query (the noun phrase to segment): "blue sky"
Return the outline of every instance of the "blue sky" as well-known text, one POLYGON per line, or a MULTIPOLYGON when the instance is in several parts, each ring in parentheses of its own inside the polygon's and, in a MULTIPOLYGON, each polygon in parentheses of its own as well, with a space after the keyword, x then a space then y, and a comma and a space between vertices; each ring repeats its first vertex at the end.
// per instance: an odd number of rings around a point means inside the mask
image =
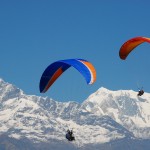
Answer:
POLYGON ((129 39, 138 36, 150 37, 150 0, 138 0, 134 1, 128 0, 75 0, 34 0, 6 0, 4 1, 0 1, 0 78, 15 85, 23 90, 26 94, 42 96, 47 96, 59 101, 66 101, 71 100, 79 102, 83 102, 90 94, 103 87, 113 90, 128 89, 137 90, 137 85, 142 86, 146 92, 150 92, 150 73, 149 69, 150 63, 150 46, 148 43, 144 43, 136 48, 125 61, 121 60, 119 57, 119 50, 122 44, 129 39), (41 75, 48 65, 58 60, 71 58, 81 58, 89 60, 94 65, 97 72, 97 79, 94 85, 87 85, 86 82, 79 72, 72 68, 66 71, 45 94, 40 94, 39 89, 39 83, 41 75))

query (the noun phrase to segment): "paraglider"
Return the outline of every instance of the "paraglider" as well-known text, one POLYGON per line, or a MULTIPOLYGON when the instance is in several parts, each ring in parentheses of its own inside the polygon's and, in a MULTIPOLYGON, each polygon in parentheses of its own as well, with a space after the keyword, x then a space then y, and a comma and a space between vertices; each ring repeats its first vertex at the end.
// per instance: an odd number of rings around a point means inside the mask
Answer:
POLYGON ((73 130, 69 130, 68 128, 66 135, 66 139, 68 139, 68 141, 74 141, 75 139, 74 135, 73 134, 73 130))
POLYGON ((137 95, 140 96, 142 96, 144 94, 144 90, 140 89, 142 90, 139 90, 137 95))
POLYGON ((137 96, 142 96, 144 93, 143 87, 139 88, 138 86, 139 91, 138 89, 138 92, 137 96))
MULTIPOLYGON (((128 40, 121 46, 119 53, 120 58, 124 60, 125 60, 128 56, 136 47, 145 42, 150 43, 150 38, 144 37, 138 36, 140 37, 135 37, 128 40)), ((136 95, 141 96, 144 94, 144 90, 143 89, 139 89, 138 94, 136 95)))
POLYGON ((89 61, 82 59, 67 59, 65 60, 60 60, 53 63, 48 66, 43 73, 40 80, 40 86, 39 84, 40 91, 41 93, 45 93, 58 78, 65 72, 68 68, 73 67, 78 70, 85 79, 88 85, 89 84, 93 84, 96 80, 96 71, 94 67, 89 61))
POLYGON ((124 60, 125 60, 131 51, 133 50, 139 45, 145 42, 146 42, 150 43, 150 38, 144 37, 135 37, 131 39, 130 39, 123 44, 120 49, 119 54, 120 58, 124 60))

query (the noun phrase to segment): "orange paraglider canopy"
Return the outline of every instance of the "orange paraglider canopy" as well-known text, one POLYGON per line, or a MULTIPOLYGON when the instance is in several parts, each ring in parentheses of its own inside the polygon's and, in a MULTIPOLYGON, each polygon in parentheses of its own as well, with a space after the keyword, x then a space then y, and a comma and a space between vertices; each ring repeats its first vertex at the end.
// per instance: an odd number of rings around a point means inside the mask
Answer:
POLYGON ((150 43, 150 38, 144 37, 135 37, 125 42, 121 47, 119 53, 120 58, 124 60, 125 60, 131 51, 139 45, 143 43, 143 42, 147 42, 150 43))

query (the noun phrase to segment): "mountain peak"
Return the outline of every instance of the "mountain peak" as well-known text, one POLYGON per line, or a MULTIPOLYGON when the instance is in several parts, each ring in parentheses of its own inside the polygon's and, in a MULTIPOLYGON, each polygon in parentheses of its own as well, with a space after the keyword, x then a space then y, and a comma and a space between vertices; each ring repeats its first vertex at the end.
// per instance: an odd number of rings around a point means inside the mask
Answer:
POLYGON ((4 83, 4 81, 1 77, 0 80, 0 84, 4 83))
POLYGON ((21 95, 23 95, 23 91, 15 86, 11 84, 6 82, 2 79, 0 77, 0 96, 1 94, 0 98, 1 96, 1 101, 4 101, 8 99, 19 97, 21 95))
POLYGON ((104 92, 109 91, 108 89, 104 87, 101 87, 97 90, 100 91, 106 91, 104 92))
POLYGON ((100 94, 104 93, 108 93, 111 92, 110 90, 104 87, 100 87, 96 92, 97 93, 102 93, 100 94))

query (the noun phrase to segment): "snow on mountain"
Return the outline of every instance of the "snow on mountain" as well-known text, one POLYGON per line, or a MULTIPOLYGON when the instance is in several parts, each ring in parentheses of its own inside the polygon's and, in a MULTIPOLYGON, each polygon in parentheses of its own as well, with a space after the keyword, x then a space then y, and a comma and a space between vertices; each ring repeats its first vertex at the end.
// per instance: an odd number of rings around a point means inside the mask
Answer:
POLYGON ((87 100, 83 102, 82 107, 83 108, 92 113, 99 116, 107 115, 126 128, 131 132, 137 137, 146 138, 150 138, 150 94, 148 93, 143 93, 145 94, 141 97, 137 96, 137 92, 131 90, 127 90, 111 91, 102 87, 98 90, 95 93, 91 94, 87 100))
POLYGON ((0 81, 0 100, 6 101, 5 100, 18 97, 18 96, 23 94, 23 91, 11 84, 4 82, 1 78, 0 81))
POLYGON ((101 88, 97 91, 89 96, 87 100, 86 100, 81 104, 74 102, 66 102, 64 103, 56 101, 47 97, 40 97, 32 95, 26 95, 23 91, 11 84, 7 83, 0 79, 0 133, 2 134, 7 133, 11 137, 18 139, 27 138, 35 143, 46 142, 51 142, 57 140, 67 143, 68 142, 65 138, 65 133, 68 128, 72 129, 73 128, 76 140, 73 144, 76 146, 81 146, 92 143, 93 144, 99 144, 104 143, 118 139, 133 139, 137 137, 150 139, 150 110, 149 112, 150 104, 150 94, 146 93, 141 97, 137 97, 137 93, 131 90, 127 90, 111 91, 105 88, 101 88))

